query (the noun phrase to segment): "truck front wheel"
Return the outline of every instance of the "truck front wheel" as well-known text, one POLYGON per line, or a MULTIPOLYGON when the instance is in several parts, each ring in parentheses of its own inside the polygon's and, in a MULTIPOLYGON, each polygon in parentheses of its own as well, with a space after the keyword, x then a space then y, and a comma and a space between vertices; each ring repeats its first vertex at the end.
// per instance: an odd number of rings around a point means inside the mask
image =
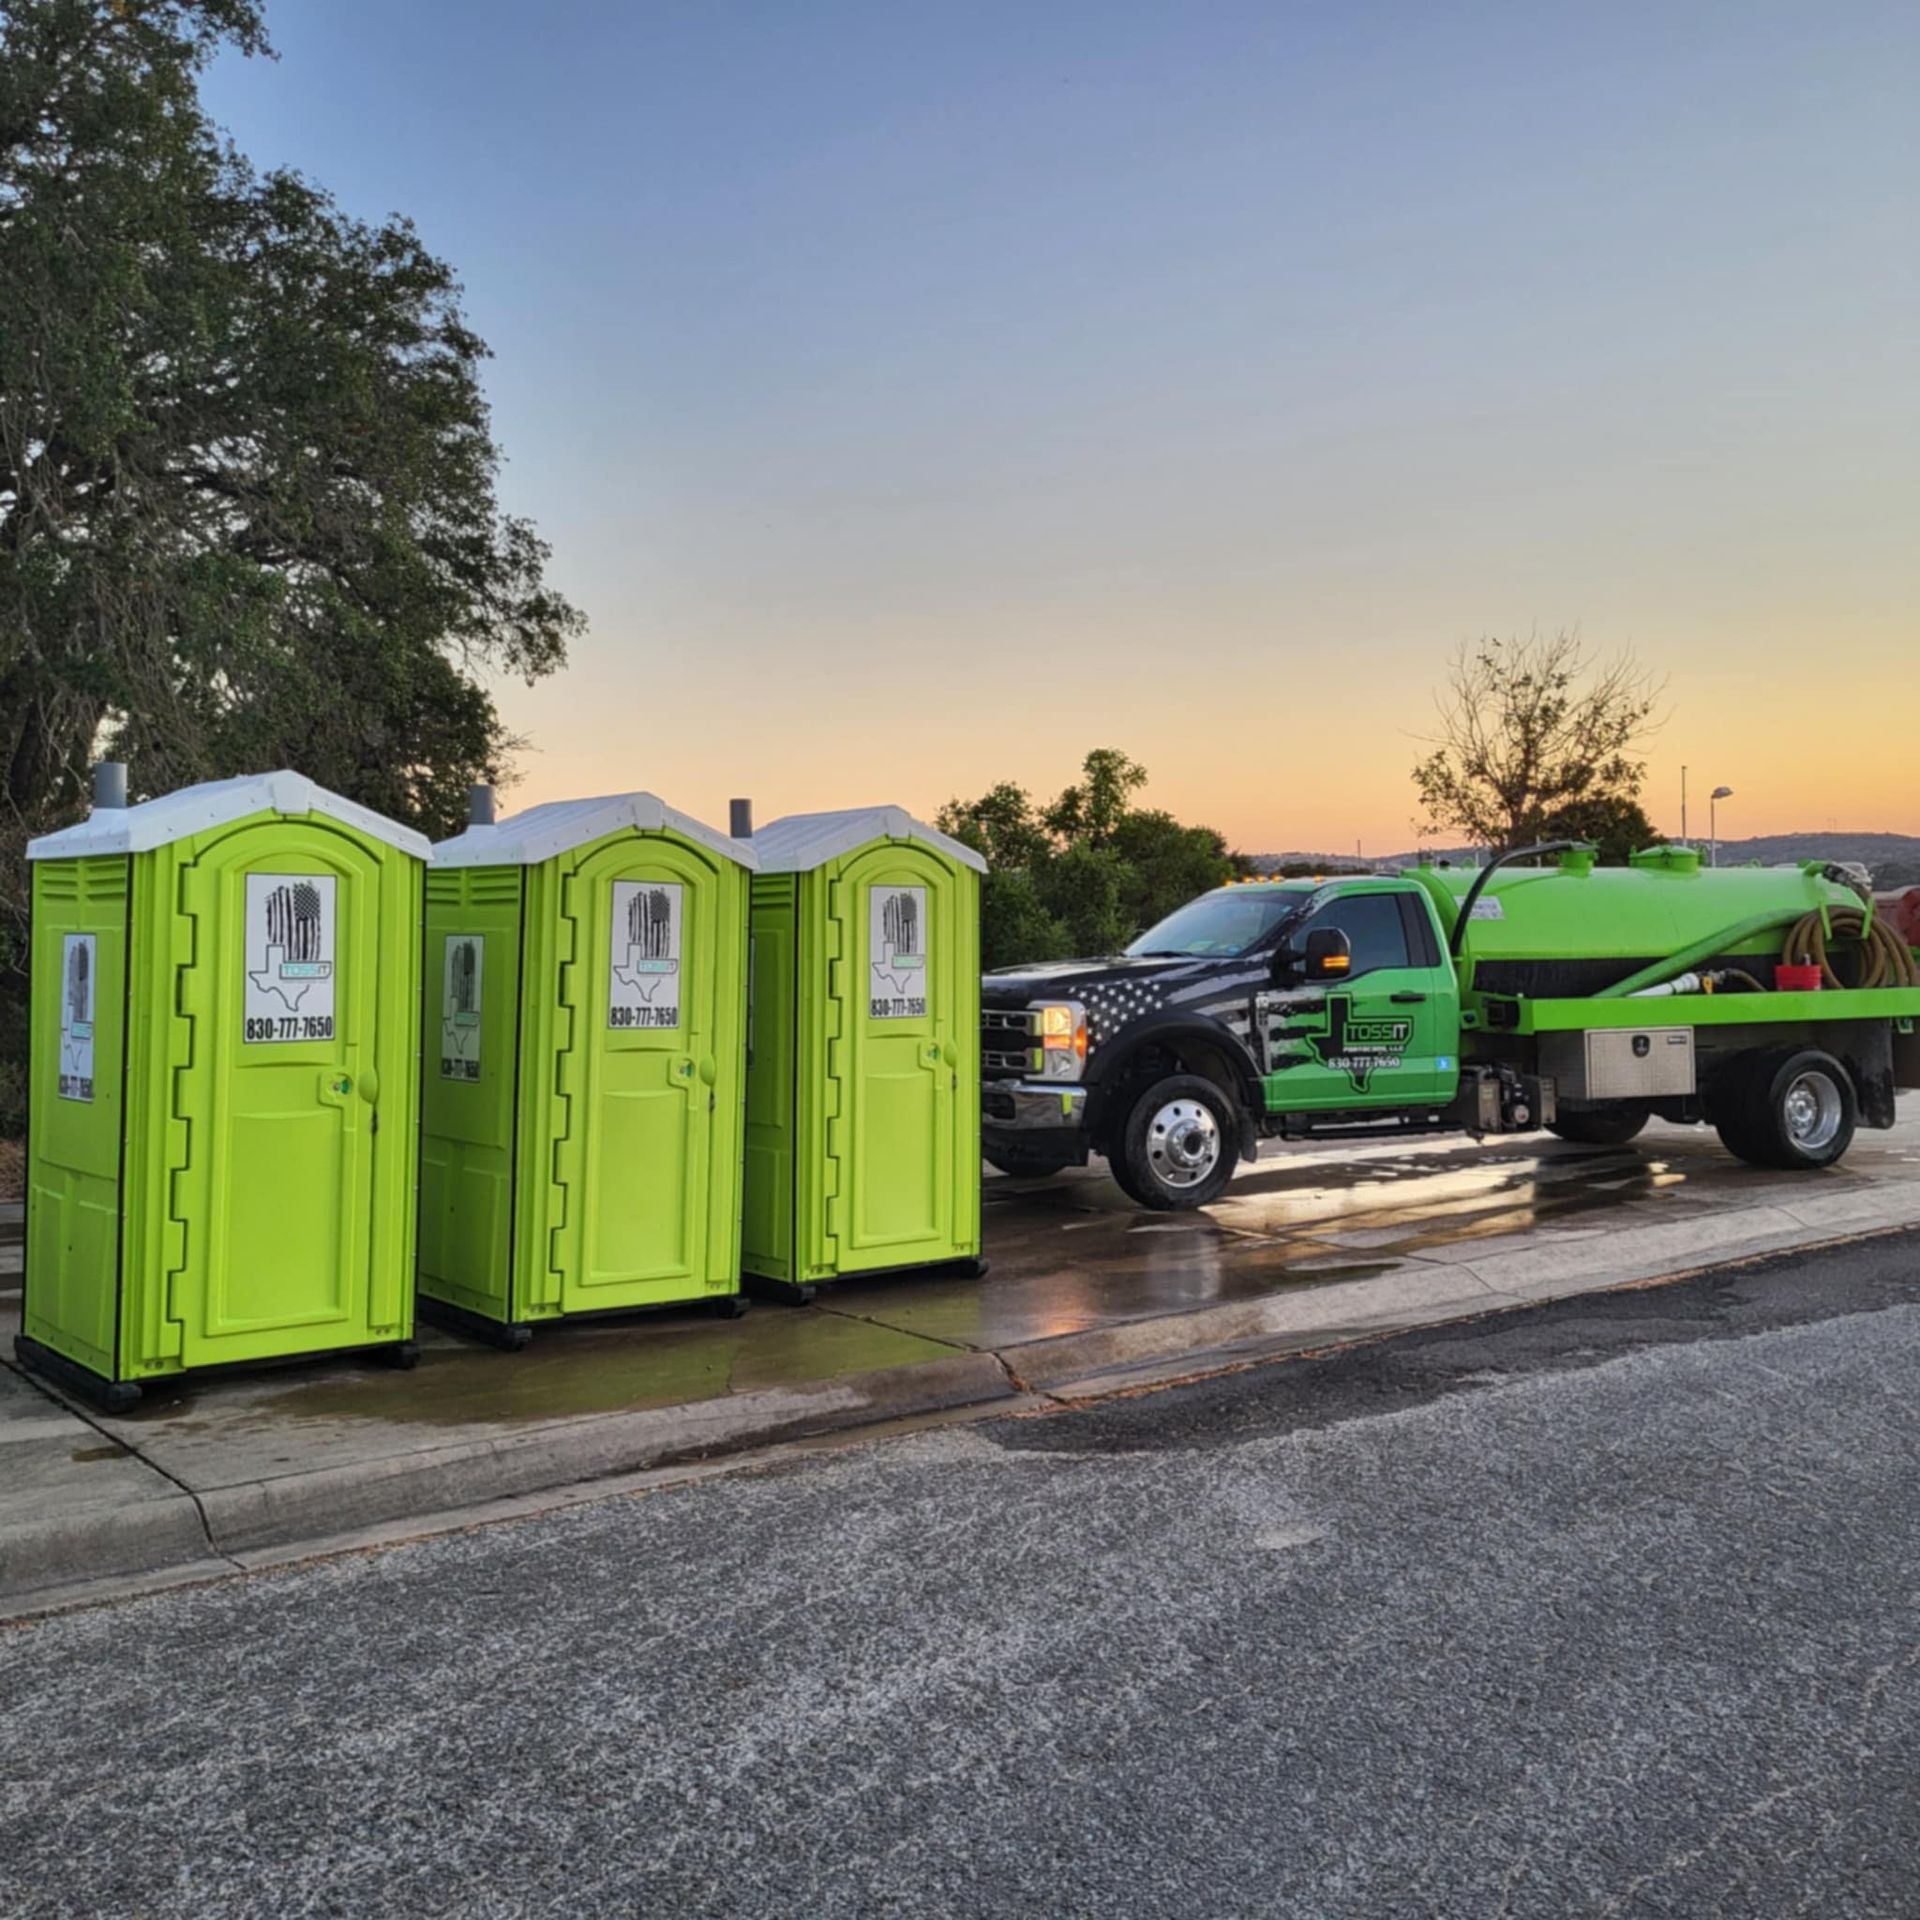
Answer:
POLYGON ((1857 1123, 1857 1099, 1849 1074, 1839 1061, 1819 1049, 1757 1054, 1736 1062, 1716 1097, 1715 1125, 1722 1142, 1735 1155, 1753 1165, 1780 1170, 1814 1169, 1834 1164, 1847 1152, 1857 1123))
POLYGON ((1198 1075, 1176 1074, 1148 1085, 1137 1094, 1127 1111, 1109 1166, 1118 1186, 1139 1205, 1161 1211, 1192 1210, 1206 1205, 1226 1187, 1237 1165, 1239 1124, 1231 1098, 1214 1082, 1198 1075))
POLYGON ((1548 1130, 1569 1142, 1599 1146, 1623 1145, 1638 1135, 1648 1123, 1651 1114, 1647 1107, 1630 1104, 1619 1104, 1605 1107, 1586 1109, 1561 1108, 1548 1130))

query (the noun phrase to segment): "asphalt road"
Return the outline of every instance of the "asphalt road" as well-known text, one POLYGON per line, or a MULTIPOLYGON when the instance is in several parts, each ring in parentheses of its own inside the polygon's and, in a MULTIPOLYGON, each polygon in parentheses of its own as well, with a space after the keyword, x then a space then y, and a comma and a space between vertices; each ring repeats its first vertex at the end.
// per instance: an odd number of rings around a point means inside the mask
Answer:
POLYGON ((403 1549, 141 1601, 0 1633, 0 1911, 15 1914, 1232 1916, 1905 1915, 1920 1912, 1920 1237, 1900 1236, 1658 1290, 1587 1299, 1069 1414, 949 1428, 403 1549))

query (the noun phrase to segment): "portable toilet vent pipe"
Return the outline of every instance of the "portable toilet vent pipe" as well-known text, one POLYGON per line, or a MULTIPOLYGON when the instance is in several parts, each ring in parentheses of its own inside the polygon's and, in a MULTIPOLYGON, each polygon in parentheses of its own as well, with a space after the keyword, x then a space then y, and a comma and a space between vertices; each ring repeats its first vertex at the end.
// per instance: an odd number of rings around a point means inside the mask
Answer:
POLYGON ((145 1381, 205 1367, 376 1347, 411 1365, 413 1205, 418 1088, 418 961, 425 837, 287 771, 204 784, 128 807, 123 768, 104 767, 88 820, 30 843, 33 882, 30 1123, 24 1308, 17 1349, 24 1362, 112 1410, 133 1404, 145 1381))
POLYGON ((494 824, 478 794, 468 831, 435 847, 427 887, 419 1288, 423 1316, 502 1346, 523 1346, 537 1324, 567 1316, 701 1301, 738 1312, 742 1113, 744 1101, 748 879, 754 853, 645 792, 540 805, 494 824))
POLYGON ((93 780, 93 806, 96 811, 124 810, 128 805, 128 785, 126 764, 121 762, 103 762, 95 766, 93 780))
POLYGON ((980 1263, 979 878, 986 864, 975 851, 893 806, 787 817, 754 833, 760 871, 753 883, 753 971, 748 1082, 744 1264, 750 1289, 804 1302, 820 1283, 891 1269, 948 1264, 977 1275, 980 1263))

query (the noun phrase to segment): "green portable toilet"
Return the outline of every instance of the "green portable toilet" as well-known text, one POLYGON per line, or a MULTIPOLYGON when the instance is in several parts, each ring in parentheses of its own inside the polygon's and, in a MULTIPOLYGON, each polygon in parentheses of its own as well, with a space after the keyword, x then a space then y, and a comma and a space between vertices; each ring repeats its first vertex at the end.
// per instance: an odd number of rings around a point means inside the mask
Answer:
POLYGON ((523 1346, 536 1323, 565 1316, 705 1300, 738 1311, 749 850, 644 792, 549 804, 491 823, 491 794, 477 789, 476 824, 435 848, 427 884, 419 1286, 425 1316, 503 1346, 523 1346))
MULTIPOLYGON (((760 870, 752 884, 753 985, 748 1079, 744 1267, 754 1289, 805 1300, 818 1284, 856 1274, 949 1263, 980 1267, 979 876, 986 864, 973 850, 893 806, 789 816, 752 835, 760 870)), ((738 803, 735 828, 751 827, 738 803)))
POLYGON ((32 842, 32 1011, 26 1279, 20 1357, 111 1409, 131 1405, 145 1381, 205 1367, 379 1346, 404 1365, 415 1359, 411 1281, 418 1101, 418 957, 426 838, 287 771, 205 784, 127 807, 123 768, 106 767, 87 821, 32 842))

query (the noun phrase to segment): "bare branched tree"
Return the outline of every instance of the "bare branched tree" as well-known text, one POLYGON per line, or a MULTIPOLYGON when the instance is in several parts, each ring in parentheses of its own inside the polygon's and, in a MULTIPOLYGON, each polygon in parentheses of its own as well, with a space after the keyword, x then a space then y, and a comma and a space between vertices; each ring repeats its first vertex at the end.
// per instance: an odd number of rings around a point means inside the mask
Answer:
POLYGON ((1428 740, 1433 750, 1412 769, 1426 817, 1419 827, 1424 835, 1455 833, 1488 850, 1504 851, 1541 838, 1551 820, 1593 803, 1634 799, 1646 772, 1638 749, 1659 723, 1654 714, 1665 685, 1626 651, 1596 663, 1574 631, 1461 644, 1436 701, 1440 731, 1428 740))

